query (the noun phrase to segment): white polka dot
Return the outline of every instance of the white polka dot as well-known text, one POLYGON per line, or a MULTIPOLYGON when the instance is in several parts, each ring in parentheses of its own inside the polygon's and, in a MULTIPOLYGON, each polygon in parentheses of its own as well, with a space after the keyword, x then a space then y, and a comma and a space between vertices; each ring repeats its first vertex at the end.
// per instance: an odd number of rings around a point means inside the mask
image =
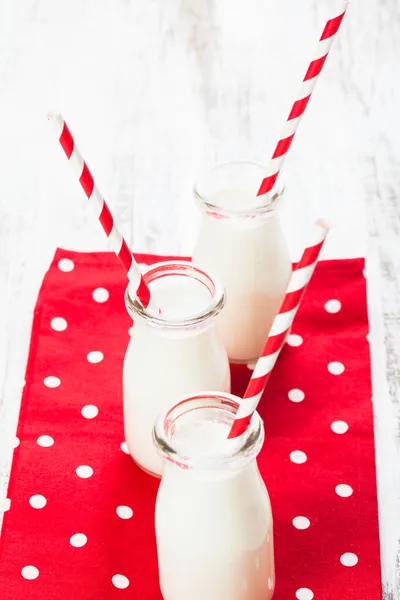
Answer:
POLYGON ((103 353, 99 351, 90 351, 87 356, 87 360, 91 363, 98 363, 102 361, 104 357, 103 353))
POLYGON ((128 330, 129 335, 131 336, 133 332, 133 326, 131 326, 128 330))
POLYGON ((338 496, 346 498, 349 497, 353 494, 353 490, 352 487, 346 484, 340 484, 336 486, 335 491, 338 496))
POLYGON ((253 371, 255 369, 256 363, 254 362, 250 363, 248 363, 247 366, 248 369, 253 371))
POLYGON ((366 339, 369 343, 370 341, 370 335, 368 332, 366 335, 366 339))
POLYGON ((98 414, 98 408, 94 405, 87 405, 82 408, 81 413, 83 417, 87 419, 91 419, 95 418, 98 414))
POLYGON ((358 556, 353 553, 345 553, 340 557, 340 561, 344 566, 348 567, 352 567, 355 566, 358 562, 358 556))
POLYGON ((328 370, 331 374, 338 375, 342 374, 344 372, 345 368, 343 364, 335 361, 328 364, 328 370))
POLYGON ((299 516, 294 518, 292 522, 295 528, 300 530, 304 530, 308 528, 310 525, 310 521, 307 517, 299 516))
POLYGON ((95 301, 99 303, 103 303, 107 301, 109 297, 109 291, 104 288, 96 288, 93 292, 92 296, 95 301))
POLYGON ((58 263, 58 267, 61 271, 68 272, 69 272, 73 270, 75 265, 74 264, 72 260, 64 258, 65 259, 61 259, 58 263))
POLYGON ((296 598, 299 600, 311 600, 315 597, 314 596, 313 592, 308 588, 301 588, 296 591, 296 598))
POLYGON ((72 535, 70 539, 70 544, 75 547, 78 548, 83 547, 87 542, 87 536, 81 533, 77 533, 77 534, 72 535))
POLYGON ((299 389, 293 389, 288 392, 288 396, 291 401, 297 403, 303 401, 305 397, 305 395, 303 391, 299 389))
POLYGON ((297 450, 290 453, 290 460, 295 463, 297 464, 301 464, 307 461, 307 456, 303 451, 297 450))
POLYGON ((0 512, 6 512, 10 509, 11 505, 11 499, 9 498, 5 498, 3 502, 3 503, 2 507, 0 507, 0 512))
POLYGON ((336 421, 331 424, 331 428, 334 433, 339 434, 343 434, 347 432, 349 428, 348 424, 346 422, 342 421, 336 421))
POLYGON ((329 313, 338 313, 341 309, 341 303, 339 300, 334 299, 327 301, 325 304, 325 310, 329 313))
POLYGON ((47 502, 46 498, 42 495, 38 494, 30 497, 29 502, 29 503, 33 508, 38 509, 42 509, 46 504, 47 502))
POLYGON ((131 508, 127 506, 122 505, 117 507, 116 512, 118 516, 122 519, 130 519, 133 515, 133 511, 131 508))
POLYGON ((52 319, 51 324, 52 329, 59 332, 64 331, 67 327, 67 322, 64 318, 60 317, 56 317, 52 319))
POLYGON ((129 454, 129 450, 126 442, 124 440, 121 445, 121 449, 125 454, 129 454))
POLYGON ((51 436, 47 435, 41 435, 37 440, 37 444, 42 447, 49 447, 53 445, 54 444, 54 440, 51 436))
POLYGON ((80 478, 86 479, 92 476, 93 474, 93 470, 90 466, 84 465, 82 465, 78 467, 77 466, 76 473, 80 478))
POLYGON ((299 335, 296 334, 292 334, 288 336, 286 341, 290 346, 295 347, 300 346, 303 342, 303 338, 299 335))
POLYGON ((61 384, 61 380, 57 377, 53 376, 49 376, 44 379, 44 383, 47 387, 51 388, 55 388, 59 386, 61 384))
POLYGON ((20 440, 17 435, 16 437, 15 435, 14 444, 14 448, 17 448, 20 444, 20 440))
POLYGON ((271 590, 272 590, 273 586, 273 582, 271 578, 269 576, 268 580, 267 585, 268 583, 268 589, 271 590))
POLYGON ((27 580, 31 580, 36 579, 39 575, 39 570, 34 566, 28 565, 24 567, 23 567, 21 571, 22 576, 27 580))
POLYGON ((112 577, 112 582, 115 587, 119 589, 124 589, 128 587, 130 582, 128 578, 123 575, 119 574, 117 574, 112 577))

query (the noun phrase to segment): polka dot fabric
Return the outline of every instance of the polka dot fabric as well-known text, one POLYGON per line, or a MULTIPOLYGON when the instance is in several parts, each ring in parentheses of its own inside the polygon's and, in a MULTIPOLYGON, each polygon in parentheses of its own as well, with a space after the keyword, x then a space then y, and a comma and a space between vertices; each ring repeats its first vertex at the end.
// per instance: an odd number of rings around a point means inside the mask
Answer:
MULTIPOLYGON (((18 431, 19 444, 15 449, 8 497, 12 500, 5 515, 0 545, 0 599, 65 600, 121 599, 161 600, 158 582, 153 512, 159 481, 143 473, 129 457, 123 436, 121 384, 123 359, 131 325, 123 300, 126 280, 112 253, 76 253, 58 250, 44 282, 37 302, 18 431)), ((294 324, 289 343, 283 349, 259 409, 265 423, 266 441, 259 457, 260 470, 270 492, 274 516, 276 571, 275 600, 338 600, 380 600, 381 594, 371 395, 368 325, 362 260, 320 262, 294 324)), ((232 367, 233 393, 243 394, 251 374, 246 365, 232 367)), ((138 263, 148 264, 165 258, 138 255, 138 263)))

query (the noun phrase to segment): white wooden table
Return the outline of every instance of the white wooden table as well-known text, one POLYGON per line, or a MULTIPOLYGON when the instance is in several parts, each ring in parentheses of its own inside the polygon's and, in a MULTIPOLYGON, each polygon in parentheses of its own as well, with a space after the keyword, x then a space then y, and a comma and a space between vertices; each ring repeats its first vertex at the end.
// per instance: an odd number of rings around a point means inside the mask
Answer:
MULTIPOLYGON (((39 286, 56 246, 79 250, 106 250, 103 235, 47 126, 46 111, 53 107, 63 112, 123 231, 134 250, 166 254, 190 254, 198 220, 190 191, 198 171, 216 162, 240 157, 266 163, 326 19, 340 12, 341 0, 57 0, 4 0, 0 4, 0 505, 4 509, 9 471, 28 350, 32 313, 39 286)), ((284 169, 286 199, 282 217, 294 257, 301 249, 303 226, 315 212, 326 214, 334 224, 324 257, 368 256, 368 280, 384 595, 385 600, 400 599, 400 255, 399 251, 400 209, 397 201, 400 184, 400 8, 398 0, 353 0, 284 169)))

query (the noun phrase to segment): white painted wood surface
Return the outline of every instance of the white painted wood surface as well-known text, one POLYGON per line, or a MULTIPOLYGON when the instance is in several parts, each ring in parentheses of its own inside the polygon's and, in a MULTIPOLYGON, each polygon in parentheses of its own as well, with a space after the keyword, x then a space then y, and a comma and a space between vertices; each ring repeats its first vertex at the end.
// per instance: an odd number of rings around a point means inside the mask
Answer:
MULTIPOLYGON (((5 497, 28 349, 32 313, 39 285, 57 245, 78 250, 106 250, 103 235, 47 126, 45 114, 52 107, 63 112, 123 231, 134 250, 168 254, 190 254, 198 220, 190 190, 198 172, 216 162, 240 157, 266 163, 326 18, 340 12, 341 0, 68 0, 4 0, 0 4, 0 506, 5 497)), ((397 0, 353 0, 283 171, 287 189, 282 215, 294 258, 301 247, 304 229, 312 213, 325 213, 334 225, 324 257, 368 256, 369 291, 384 594, 385 600, 400 599, 400 256, 399 252, 400 210, 397 200, 400 186, 400 130, 398 112, 400 101, 400 6, 397 0)))

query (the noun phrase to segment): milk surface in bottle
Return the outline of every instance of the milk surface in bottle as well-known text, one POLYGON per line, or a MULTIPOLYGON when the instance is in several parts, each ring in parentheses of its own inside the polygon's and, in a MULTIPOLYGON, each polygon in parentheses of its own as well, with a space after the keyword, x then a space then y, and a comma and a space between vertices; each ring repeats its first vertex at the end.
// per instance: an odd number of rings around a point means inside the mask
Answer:
POLYGON ((160 585, 164 600, 266 600, 272 599, 275 582, 272 517, 268 493, 258 470, 256 458, 263 441, 262 419, 256 414, 247 433, 235 440, 227 440, 237 400, 234 396, 209 392, 187 399, 157 422, 154 435, 156 446, 166 462, 157 498, 155 518, 160 585))
POLYGON ((227 300, 219 322, 220 331, 230 360, 236 362, 247 362, 256 360, 260 354, 274 319, 282 302, 291 273, 291 261, 285 240, 282 233, 276 208, 280 195, 277 191, 268 199, 257 197, 257 191, 265 172, 264 168, 251 163, 237 162, 219 165, 201 180, 195 189, 196 198, 203 212, 203 218, 192 258, 201 268, 213 270, 226 290, 227 300))
POLYGON ((154 264, 144 276, 149 286, 152 300, 148 309, 143 309, 137 301, 133 301, 127 290, 126 301, 128 310, 134 320, 132 333, 124 361, 123 378, 124 420, 125 437, 131 457, 145 470, 156 475, 161 475, 162 463, 152 442, 152 429, 159 414, 174 404, 183 396, 204 389, 214 388, 223 391, 230 391, 230 375, 228 359, 216 327, 216 321, 224 302, 224 292, 217 282, 188 262, 169 262, 154 264))

